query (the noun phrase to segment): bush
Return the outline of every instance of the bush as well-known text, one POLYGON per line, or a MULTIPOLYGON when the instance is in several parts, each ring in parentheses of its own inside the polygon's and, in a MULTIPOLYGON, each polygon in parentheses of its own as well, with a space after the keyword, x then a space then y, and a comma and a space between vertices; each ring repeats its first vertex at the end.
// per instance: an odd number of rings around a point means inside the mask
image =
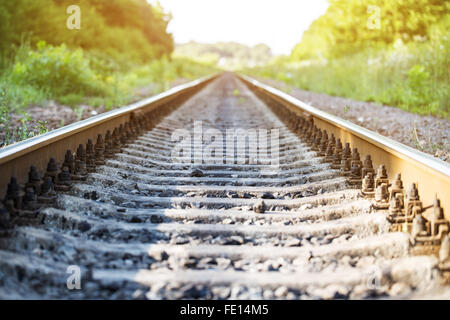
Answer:
POLYGON ((159 5, 152 6, 145 0, 75 0, 16 0, 12 1, 0 0, 0 52, 10 51, 15 47, 19 47, 24 36, 34 45, 43 40, 52 45, 58 46, 64 43, 70 48, 82 48, 89 51, 97 50, 116 58, 124 57, 137 63, 145 63, 171 53, 173 49, 173 39, 166 29, 171 17, 165 13, 159 5), (79 5, 82 11, 81 30, 70 30, 65 27, 67 17, 66 8, 74 4, 79 5))
POLYGON ((450 36, 444 24, 437 27, 433 34, 440 35, 425 42, 391 45, 383 48, 367 48, 357 53, 351 54, 328 60, 311 60, 293 63, 276 64, 262 68, 249 69, 244 71, 250 75, 276 79, 297 87, 308 90, 365 101, 377 102, 401 108, 408 111, 424 115, 429 114, 442 117, 448 117, 450 110, 450 78, 448 72, 448 59, 450 52, 450 36))
POLYGON ((0 79, 0 130, 2 137, 0 141, 0 146, 7 145, 33 136, 37 134, 41 134, 48 131, 45 121, 42 121, 37 119, 33 120, 26 112, 20 109, 22 107, 31 101, 36 102, 44 99, 44 95, 41 92, 29 87, 23 87, 11 86, 4 82, 4 79, 0 79), (21 114, 21 126, 14 128, 11 124, 13 112, 21 114))
POLYGON ((73 51, 69 50, 65 45, 54 47, 43 42, 38 42, 38 51, 29 50, 25 56, 17 61, 13 67, 12 78, 16 83, 24 85, 30 85, 39 88, 46 88, 53 97, 62 95, 73 94, 96 95, 104 95, 107 91, 104 85, 98 80, 98 76, 94 73, 90 66, 89 61, 85 58, 81 49, 73 51))
POLYGON ((77 105, 87 103, 97 107, 101 106, 110 109, 126 104, 135 99, 134 93, 137 88, 144 87, 153 89, 141 91, 146 94, 156 93, 168 88, 170 82, 180 77, 191 78, 211 73, 212 69, 203 67, 188 61, 173 61, 166 57, 173 52, 173 37, 166 30, 171 17, 158 5, 151 5, 145 0, 116 0, 112 1, 96 0, 39 0, 0 1, 0 143, 8 144, 45 131, 45 124, 30 119, 26 112, 27 106, 41 104, 46 100, 52 99, 78 110, 77 105), (67 16, 64 9, 73 4, 78 4, 82 10, 81 30, 70 30, 65 27, 67 16), (19 131, 12 131, 11 118, 13 113, 20 114, 24 122, 19 131))

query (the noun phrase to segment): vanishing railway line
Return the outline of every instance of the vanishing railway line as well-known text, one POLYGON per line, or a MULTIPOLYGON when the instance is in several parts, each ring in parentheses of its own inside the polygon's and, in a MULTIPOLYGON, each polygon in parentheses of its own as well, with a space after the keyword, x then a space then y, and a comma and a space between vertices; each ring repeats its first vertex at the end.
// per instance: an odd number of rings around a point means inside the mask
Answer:
POLYGON ((68 298, 179 299, 184 298, 249 299, 367 298, 386 297, 416 298, 427 297, 449 298, 448 281, 450 246, 448 234, 450 215, 449 165, 319 111, 249 79, 226 74, 179 87, 155 98, 80 122, 5 149, 0 154, 1 191, 6 194, 0 212, 0 298, 68 298), (81 267, 81 290, 68 290, 71 273, 69 266, 81 267))

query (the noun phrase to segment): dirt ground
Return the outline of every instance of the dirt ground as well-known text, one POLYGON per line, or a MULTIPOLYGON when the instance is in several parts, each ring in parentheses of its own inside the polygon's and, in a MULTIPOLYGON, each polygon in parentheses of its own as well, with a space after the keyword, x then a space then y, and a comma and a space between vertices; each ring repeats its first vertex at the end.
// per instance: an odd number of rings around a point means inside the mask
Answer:
MULTIPOLYGON (((58 103, 54 101, 46 101, 43 106, 30 106, 26 111, 34 121, 45 121, 48 129, 50 131, 75 122, 86 119, 107 111, 105 107, 101 106, 96 108, 88 105, 81 105, 76 108, 72 108, 58 103)), ((148 85, 150 86, 143 87, 135 91, 133 101, 130 101, 129 104, 149 97, 155 95, 155 85, 148 85)), ((10 129, 13 130, 21 126, 21 120, 23 116, 20 114, 13 114, 11 117, 11 122, 10 129)), ((170 84, 170 88, 189 82, 189 79, 178 79, 170 84)), ((3 144, 4 138, 4 133, 0 131, 0 148, 3 144)))
POLYGON ((304 102, 312 106, 347 120, 409 146, 434 156, 442 160, 450 163, 450 120, 438 118, 431 116, 424 116, 413 114, 397 108, 388 106, 384 106, 374 103, 362 102, 340 97, 335 97, 320 93, 316 93, 295 88, 282 82, 269 79, 264 79, 258 78, 259 81, 284 91, 304 102))

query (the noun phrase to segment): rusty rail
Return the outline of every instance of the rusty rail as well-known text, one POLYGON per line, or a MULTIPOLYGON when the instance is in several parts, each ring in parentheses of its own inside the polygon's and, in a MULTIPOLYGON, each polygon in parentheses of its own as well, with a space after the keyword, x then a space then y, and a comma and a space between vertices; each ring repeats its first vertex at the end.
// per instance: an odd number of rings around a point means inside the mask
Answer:
POLYGON ((157 121, 156 117, 159 117, 172 111, 174 107, 181 103, 177 99, 183 100, 203 87, 217 77, 217 75, 200 79, 173 88, 165 92, 118 109, 95 116, 85 120, 74 123, 39 136, 31 138, 4 148, 0 150, 0 175, 1 179, 0 192, 3 198, 10 177, 16 177, 19 184, 25 184, 28 179, 28 171, 31 166, 35 166, 39 172, 45 172, 49 159, 54 158, 60 165, 64 160, 66 150, 75 151, 80 143, 85 143, 90 139, 95 142, 99 133, 103 135, 108 131, 113 132, 114 128, 118 128, 129 121, 132 114, 148 115, 154 118, 148 121, 157 121))
POLYGON ((393 231, 411 232, 413 241, 427 245, 437 244, 444 240, 449 232, 450 218, 450 164, 369 130, 308 105, 276 89, 263 84, 245 75, 239 75, 240 79, 263 100, 269 105, 288 126, 292 130, 304 138, 309 139, 311 145, 336 169, 340 169, 342 175, 348 177, 348 182, 361 189, 362 195, 368 198, 374 198, 373 205, 375 209, 388 211, 388 217, 393 231), (336 147, 336 140, 345 145, 344 150, 336 147))
MULTIPOLYGON (((374 209, 389 210, 389 218, 395 231, 410 231, 417 241, 425 243, 439 243, 449 231, 450 211, 450 165, 426 154, 308 105, 276 89, 263 84, 247 76, 242 75, 238 77, 265 102, 291 130, 310 142, 312 148, 336 169, 340 169, 342 175, 347 176, 350 184, 362 189, 362 194, 369 198, 375 198, 374 209), (338 141, 340 148, 335 148, 338 141), (341 144, 346 146, 342 150, 341 144)), ((61 165, 62 174, 74 173, 71 167, 64 169, 64 163, 76 149, 78 156, 90 167, 83 152, 84 144, 94 154, 94 141, 100 144, 100 149, 104 149, 102 136, 106 135, 111 141, 111 132, 117 131, 116 139, 126 139, 127 135, 135 136, 139 130, 148 129, 157 124, 162 117, 168 114, 189 97, 218 76, 217 75, 185 84, 158 95, 119 109, 84 120, 5 148, 0 151, 0 173, 3 178, 0 187, 0 194, 5 194, 10 176, 18 179, 13 185, 26 184, 29 177, 29 168, 33 166, 34 172, 44 172, 54 180, 61 165), (82 149, 79 153, 76 146, 82 149)), ((91 162, 95 162, 93 154, 91 162)))
MULTIPOLYGON (((319 287, 343 281, 352 287, 366 282, 365 267, 349 266, 349 259, 371 256, 388 259, 393 267, 399 266, 402 279, 389 276, 392 283, 402 281, 404 273, 419 275, 438 268, 444 273, 450 270, 449 203, 450 165, 344 120, 321 111, 248 77, 226 75, 184 104, 184 102, 218 76, 213 76, 186 84, 154 97, 68 126, 3 149, 0 153, 0 227, 3 237, 0 247, 1 266, 10 271, 35 265, 40 273, 55 279, 65 272, 63 261, 71 264, 74 257, 69 249, 67 255, 54 251, 65 241, 78 252, 91 252, 94 259, 103 255, 104 262, 93 267, 88 263, 92 283, 137 282, 145 286, 158 282, 178 281, 180 285, 227 286, 238 284, 274 289, 283 286, 296 289, 295 294, 313 285, 319 287), (281 170, 274 172, 275 176, 260 173, 266 164, 218 163, 214 166, 176 164, 171 161, 172 132, 177 129, 189 127, 193 119, 201 119, 205 112, 208 119, 218 119, 217 114, 232 115, 217 121, 221 128, 238 127, 243 124, 253 128, 263 125, 281 127, 281 170), (326 268, 327 256, 349 271, 334 274, 304 273, 303 263, 308 264, 313 256, 326 268), (273 270, 286 270, 292 273, 252 272, 241 268, 244 264, 262 268, 261 261, 270 262, 273 270), (49 267, 47 257, 41 259, 34 243, 58 257, 58 263, 49 267), (233 92, 234 85, 243 90, 250 99, 241 106, 233 92), (219 271, 210 266, 213 257, 223 257, 223 262, 215 261, 219 271), (205 111, 204 97, 211 97, 211 110, 205 111), (127 260, 118 270, 116 262, 118 255, 127 260), (216 98, 228 97, 226 108, 216 98), (174 270, 165 269, 166 263, 175 264, 174 270), (405 254, 439 256, 406 257, 405 254), (137 260, 128 259, 131 251, 137 260), (254 263, 251 257, 263 260, 254 263), (409 231, 411 235, 394 231, 409 231), (162 119, 174 110, 172 116, 162 119), (411 270, 409 265, 420 266, 411 270), (199 269, 188 270, 194 265, 199 269), (304 261, 297 265, 294 260, 304 261)), ((100 285, 98 293, 88 292, 95 298, 105 293, 100 285)), ((287 296, 287 289, 277 295, 287 296)))

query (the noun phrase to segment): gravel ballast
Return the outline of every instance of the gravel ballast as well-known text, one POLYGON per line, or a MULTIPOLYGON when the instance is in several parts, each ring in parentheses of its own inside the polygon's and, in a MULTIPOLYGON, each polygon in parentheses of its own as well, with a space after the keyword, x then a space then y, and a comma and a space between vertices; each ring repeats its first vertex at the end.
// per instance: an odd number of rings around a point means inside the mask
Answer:
POLYGON ((424 116, 411 113, 394 107, 381 105, 376 103, 357 101, 346 98, 332 96, 321 93, 317 93, 296 88, 280 81, 269 79, 257 78, 257 80, 268 85, 287 92, 292 96, 314 107, 352 122, 356 124, 426 153, 430 154, 446 162, 450 162, 450 120, 439 118, 432 116, 424 116))

